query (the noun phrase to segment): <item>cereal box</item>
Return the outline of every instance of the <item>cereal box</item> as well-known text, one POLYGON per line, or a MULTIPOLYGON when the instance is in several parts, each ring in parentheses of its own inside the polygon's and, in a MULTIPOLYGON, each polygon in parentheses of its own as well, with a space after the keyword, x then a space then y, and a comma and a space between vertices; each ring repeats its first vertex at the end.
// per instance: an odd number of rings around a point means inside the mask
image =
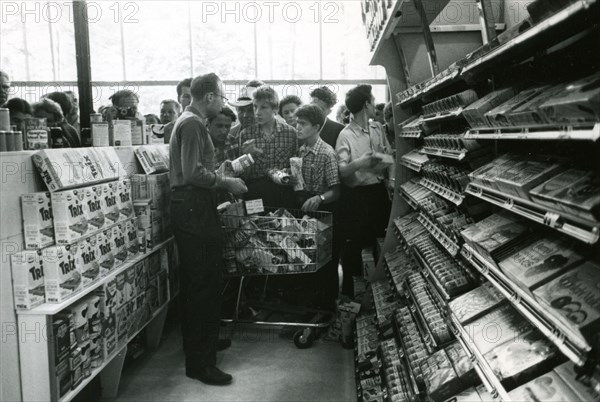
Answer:
POLYGON ((126 220, 132 217, 134 212, 133 208, 131 192, 131 181, 128 179, 122 179, 117 182, 117 195, 116 199, 118 208, 120 213, 120 221, 126 220))
POLYGON ((51 197, 49 192, 39 192, 21 195, 22 214, 25 248, 31 250, 43 248, 55 244, 54 233, 54 225, 51 204, 51 197))
POLYGON ((111 227, 112 235, 112 241, 111 246, 115 260, 115 268, 120 266, 124 264, 127 259, 128 255, 128 251, 126 245, 126 238, 127 234, 126 229, 126 222, 121 222, 111 227))
POLYGON ((86 210, 86 199, 84 190, 77 189, 75 190, 67 190, 60 192, 56 192, 51 194, 52 209, 54 217, 54 229, 57 244, 71 244, 92 231, 88 221, 86 210))
POLYGON ((119 183, 115 182, 104 183, 103 188, 102 207, 105 216, 108 221, 106 226, 113 224, 118 222, 120 218, 120 212, 118 206, 117 200, 118 194, 118 184, 119 183))
POLYGON ((92 235, 80 240, 77 244, 79 254, 78 259, 78 269, 80 272, 83 286, 85 287, 100 278, 101 273, 98 256, 97 235, 92 235))
POLYGON ((85 193, 84 208, 89 224, 93 227, 89 228, 93 231, 99 230, 105 227, 106 220, 102 206, 102 201, 104 186, 102 185, 95 185, 97 186, 92 186, 82 189, 85 193))
POLYGON ((32 250, 30 251, 22 251, 11 256, 13 281, 13 288, 15 309, 31 309, 45 302, 45 294, 44 271, 42 263, 41 252, 32 250))
POLYGON ((145 145, 137 147, 134 152, 143 169, 146 174, 150 175, 154 173, 166 172, 169 168, 169 156, 168 143, 163 145, 145 145))
POLYGON ((128 335, 130 322, 128 303, 126 303, 118 308, 117 313, 117 338, 120 345, 127 342, 128 335))
POLYGON ((98 262, 100 266, 101 276, 106 276, 109 272, 113 270, 115 266, 115 259, 113 250, 112 231, 111 229, 106 229, 96 234, 97 256, 98 262))
POLYGON ((83 283, 80 271, 77 269, 79 253, 77 244, 62 246, 52 246, 45 249, 42 252, 44 268, 44 277, 46 297, 46 301, 50 303, 60 303, 67 299, 75 293, 82 289, 83 283))
POLYGON ((126 238, 125 237, 126 242, 126 246, 127 252, 129 257, 135 257, 139 252, 139 243, 137 233, 137 218, 133 218, 125 222, 126 238))
POLYGON ((148 198, 148 184, 147 180, 148 176, 145 174, 133 174, 131 179, 132 189, 132 193, 133 201, 135 201, 148 198))

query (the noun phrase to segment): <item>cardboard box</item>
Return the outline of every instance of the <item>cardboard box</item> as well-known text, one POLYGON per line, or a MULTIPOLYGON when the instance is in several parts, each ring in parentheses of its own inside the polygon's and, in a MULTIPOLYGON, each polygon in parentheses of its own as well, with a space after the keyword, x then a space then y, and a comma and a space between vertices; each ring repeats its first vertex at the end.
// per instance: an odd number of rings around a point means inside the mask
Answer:
POLYGON ((135 301, 137 296, 136 279, 136 269, 135 265, 131 265, 126 271, 125 280, 125 284, 124 289, 127 302, 135 301))
POLYGON ((499 252, 503 247, 509 245, 529 231, 529 225, 510 212, 502 211, 501 212, 491 215, 475 224, 469 226, 460 233, 465 241, 493 257, 495 253, 499 252))
POLYGON ((50 246, 55 244, 53 215, 51 205, 51 197, 49 192, 38 192, 36 193, 22 194, 21 199, 23 228, 25 249, 34 250, 50 246))
POLYGON ((137 232, 137 218, 133 218, 125 222, 126 238, 126 246, 129 257, 135 257, 139 252, 139 242, 137 232))
POLYGON ((517 163, 514 167, 507 169, 495 178, 496 184, 500 190, 507 195, 512 197, 521 198, 526 200, 530 199, 529 194, 530 189, 534 188, 564 169, 562 165, 564 158, 558 158, 547 156, 537 156, 531 159, 517 163))
POLYGON ((156 246, 163 240, 162 235, 163 231, 162 212, 161 210, 153 209, 151 212, 151 226, 152 240, 152 244, 156 246))
POLYGON ((586 171, 573 168, 562 172, 531 190, 530 193, 531 197, 535 202, 548 207, 552 209, 595 222, 600 221, 600 176, 592 171, 586 171))
POLYGON ((59 362, 56 366, 56 372, 55 372, 57 388, 56 390, 57 394, 55 399, 57 400, 66 394, 71 388, 71 373, 70 362, 68 358, 59 362))
POLYGON ((108 221, 105 227, 107 227, 118 222, 121 216, 120 214, 119 205, 117 200, 118 196, 118 182, 110 182, 104 184, 103 187, 102 208, 104 212, 105 216, 108 221))
POLYGON ((161 173, 157 174, 151 175, 147 177, 148 193, 148 198, 152 200, 152 208, 163 210, 166 205, 167 200, 170 190, 169 178, 168 173, 161 173))
POLYGON ((146 294, 144 290, 143 292, 139 293, 136 299, 136 309, 139 315, 139 320, 140 326, 144 326, 149 321, 150 317, 149 311, 146 299, 146 294))
POLYGON ((553 370, 560 378, 577 396, 576 400, 592 402, 600 402, 600 393, 594 390, 594 389, 590 383, 585 377, 579 378, 578 374, 575 371, 575 365, 570 360, 560 365, 553 370))
POLYGON ((534 294, 539 303, 565 327, 571 331, 580 332, 583 338, 587 335, 592 335, 600 326, 600 294, 598 290, 600 286, 600 266, 591 261, 586 261, 555 279, 535 290, 534 294))
POLYGON ((106 276, 114 269, 116 265, 114 253, 113 248, 112 231, 110 228, 99 232, 96 234, 97 254, 98 261, 100 268, 101 276, 106 276))
POLYGON ((444 349, 460 381, 463 386, 474 386, 478 384, 480 380, 475 370, 472 362, 459 342, 455 342, 444 349))
POLYGON ((22 251, 11 256, 14 300, 15 308, 21 310, 31 309, 45 302, 45 292, 44 269, 40 251, 30 250, 32 251, 22 251))
POLYGON ((148 280, 148 276, 146 268, 146 260, 142 260, 134 265, 135 273, 135 282, 136 294, 140 295, 140 294, 144 293, 147 287, 148 280))
POLYGON ((55 361, 59 362, 65 360, 70 352, 71 343, 70 324, 68 320, 64 318, 58 317, 54 317, 52 324, 52 341, 54 345, 55 357, 55 361))
POLYGON ((85 152, 89 153, 89 162, 87 168, 94 178, 93 174, 96 170, 104 182, 105 181, 115 180, 122 176, 126 176, 129 172, 125 168, 113 147, 97 147, 95 148, 80 148, 80 150, 85 150, 85 152))
POLYGON ((91 122, 92 147, 110 147, 110 137, 109 122, 91 122))
POLYGON ((134 203, 139 200, 147 199, 149 197, 148 190, 148 181, 147 183, 148 176, 145 174, 133 174, 131 178, 132 186, 132 195, 134 203))
POLYGON ((101 317, 107 317, 116 312, 118 306, 119 294, 117 287, 117 282, 116 278, 114 278, 104 284, 96 290, 95 295, 100 296, 99 310, 101 317))
POLYGON ((107 223, 102 206, 102 199, 104 191, 104 187, 101 183, 100 185, 92 186, 80 189, 85 193, 84 207, 88 222, 91 225, 90 232, 103 229, 107 223))
POLYGON ((126 287, 127 281, 127 277, 126 272, 120 272, 116 277, 116 286, 117 290, 116 295, 116 301, 117 309, 124 305, 129 301, 127 297, 130 292, 126 287))
POLYGON ((136 148, 134 152, 143 169, 146 174, 150 175, 155 173, 166 172, 169 170, 169 147, 167 143, 162 145, 143 145, 136 148))
POLYGON ((575 401, 578 400, 577 396, 559 376, 553 372, 549 372, 509 392, 510 399, 514 401, 527 401, 534 400, 538 402, 575 401))
POLYGON ((60 245, 66 245, 78 241, 79 239, 92 232, 93 228, 89 227, 88 216, 86 213, 86 203, 85 190, 76 189, 52 193, 51 196, 52 207, 54 218, 54 228, 56 243, 60 245))
POLYGON ((510 87, 494 91, 474 102, 463 110, 462 114, 472 128, 489 127, 489 122, 484 114, 500 105, 514 96, 515 92, 513 88, 510 87))
POLYGON ((47 126, 47 118, 25 118, 22 124, 22 132, 24 144, 22 149, 32 150, 46 149, 50 147, 50 141, 49 130, 47 126))
POLYGON ((128 251, 126 242, 127 234, 126 226, 126 222, 120 222, 112 227, 112 243, 111 245, 115 259, 115 267, 119 267, 125 263, 128 257, 128 251))
POLYGON ((146 133, 145 126, 145 121, 136 119, 131 121, 131 141, 132 145, 144 145, 144 137, 146 133))
POLYGON ((585 78, 571 83, 562 91, 540 105, 539 109, 547 121, 556 124, 576 124, 596 122, 600 120, 600 73, 596 73, 585 78))
POLYGON ((69 298, 82 289, 83 283, 80 271, 76 268, 80 264, 78 260, 79 254, 77 244, 62 246, 52 246, 42 250, 43 263, 44 267, 44 278, 46 297, 47 303, 60 303, 69 298))
POLYGON ((134 215, 134 213, 131 192, 131 181, 128 179, 122 179, 117 182, 117 206, 120 212, 120 216, 119 220, 122 221, 132 218, 134 215))
POLYGON ((102 322, 103 332, 102 330, 103 338, 103 355, 105 360, 109 358, 116 350, 118 345, 117 340, 117 316, 116 312, 111 312, 110 314, 103 316, 102 322))
POLYGON ((506 170, 513 168, 524 159, 521 156, 509 153, 501 156, 473 171, 468 176, 472 183, 487 188, 495 190, 500 190, 496 182, 497 177, 506 170))
POLYGON ((156 276, 150 279, 149 278, 148 286, 146 290, 146 298, 150 313, 152 314, 160 307, 159 292, 158 283, 158 279, 156 276))
POLYGON ((77 259, 78 263, 78 269, 81 275, 83 287, 86 287, 96 281, 101 277, 101 272, 99 262, 98 254, 97 235, 91 235, 82 239, 77 243, 78 255, 77 259))
POLYGON ((522 248, 507 258, 499 262, 500 269, 516 284, 526 291, 533 295, 530 289, 534 289, 548 282, 566 271, 570 267, 584 260, 585 251, 575 239, 553 233, 549 233, 541 238, 534 239, 524 244, 522 248))

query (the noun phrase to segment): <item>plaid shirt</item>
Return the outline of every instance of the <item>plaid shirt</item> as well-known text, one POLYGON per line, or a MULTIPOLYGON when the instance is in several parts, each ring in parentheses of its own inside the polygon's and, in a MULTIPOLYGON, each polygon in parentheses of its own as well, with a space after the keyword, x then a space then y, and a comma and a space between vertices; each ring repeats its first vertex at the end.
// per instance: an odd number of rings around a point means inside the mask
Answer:
POLYGON ((265 177, 270 169, 280 169, 289 168, 290 164, 289 159, 297 154, 298 147, 298 143, 296 131, 294 128, 277 120, 274 120, 275 128, 272 134, 268 137, 264 134, 259 125, 256 124, 245 129, 240 134, 240 145, 251 139, 256 139, 255 144, 257 148, 262 149, 263 153, 254 158, 255 164, 245 171, 242 178, 247 179, 255 179, 265 177))
POLYGON ((299 155, 302 159, 302 173, 305 184, 305 191, 312 195, 322 194, 326 192, 333 186, 340 184, 338 171, 337 156, 332 147, 326 143, 319 137, 316 143, 311 147, 304 145, 300 148, 299 155))
POLYGON ((232 161, 240 156, 238 139, 229 135, 221 145, 213 140, 213 142, 215 149, 215 161, 217 167, 221 165, 226 159, 232 161))

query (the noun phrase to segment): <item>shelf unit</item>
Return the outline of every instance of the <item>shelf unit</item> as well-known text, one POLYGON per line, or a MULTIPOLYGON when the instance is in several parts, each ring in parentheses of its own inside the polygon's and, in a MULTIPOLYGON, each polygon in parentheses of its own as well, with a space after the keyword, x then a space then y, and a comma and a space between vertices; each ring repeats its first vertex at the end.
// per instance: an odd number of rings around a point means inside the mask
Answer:
POLYGON ((561 126, 552 126, 510 127, 472 128, 467 130, 465 134, 465 139, 492 140, 574 140, 589 141, 596 142, 600 136, 600 123, 591 123, 587 125, 569 126, 570 125, 561 126))
POLYGON ((559 212, 524 199, 508 196, 498 191, 480 186, 476 184, 470 183, 467 188, 466 193, 476 197, 517 214, 537 223, 550 227, 577 239, 589 244, 596 244, 600 237, 600 223, 591 223, 579 218, 568 215, 563 212, 559 212))
POLYGON ((423 166, 429 161, 427 160, 422 163, 419 163, 410 158, 410 155, 403 155, 399 160, 402 165, 416 172, 420 172, 423 166))
POLYGON ((423 123, 437 123, 445 121, 460 118, 462 115, 463 109, 464 108, 460 107, 456 109, 443 112, 440 112, 433 116, 428 116, 423 118, 423 123))
POLYGON ((418 218, 419 221, 439 244, 452 256, 454 257, 458 255, 460 249, 460 245, 455 242, 451 239, 434 223, 421 211, 418 218))
POLYGON ((437 183, 425 178, 422 178, 419 183, 419 184, 456 205, 460 206, 464 200, 465 196, 437 183))

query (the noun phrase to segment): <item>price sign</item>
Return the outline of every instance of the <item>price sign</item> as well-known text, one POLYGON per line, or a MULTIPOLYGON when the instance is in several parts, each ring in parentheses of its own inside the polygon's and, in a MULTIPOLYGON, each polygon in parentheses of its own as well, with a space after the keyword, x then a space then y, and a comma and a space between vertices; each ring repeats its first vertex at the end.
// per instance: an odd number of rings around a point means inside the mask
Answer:
POLYGON ((250 215, 264 212, 264 208, 262 199, 255 199, 257 200, 253 200, 245 201, 246 211, 248 215, 250 215))

